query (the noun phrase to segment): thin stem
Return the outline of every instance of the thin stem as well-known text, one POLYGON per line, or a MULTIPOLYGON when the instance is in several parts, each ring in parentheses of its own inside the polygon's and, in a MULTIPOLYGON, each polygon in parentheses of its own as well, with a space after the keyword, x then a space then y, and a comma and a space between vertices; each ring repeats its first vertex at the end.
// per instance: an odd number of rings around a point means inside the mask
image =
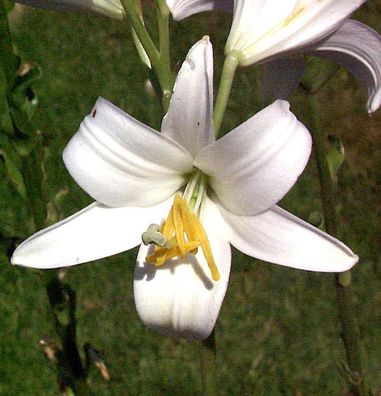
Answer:
POLYGON ((160 69, 162 69, 162 77, 161 86, 163 94, 162 95, 162 103, 164 112, 167 112, 172 94, 173 82, 173 78, 170 66, 170 50, 169 27, 169 10, 165 3, 164 4, 161 0, 157 0, 156 6, 157 18, 158 22, 159 42, 160 64, 160 69))
MULTIPOLYGON (((44 227, 45 214, 45 210, 42 198, 42 172, 36 157, 41 155, 39 151, 40 145, 36 143, 34 149, 29 155, 22 157, 22 165, 20 170, 24 179, 27 195, 29 200, 28 203, 36 229, 44 227)), ((13 48, 12 36, 10 30, 4 2, 0 0, 0 60, 3 65, 3 69, 6 80, 6 91, 10 93, 15 82, 17 61, 13 48)), ((14 124, 11 129, 15 130, 18 128, 14 124)), ((25 114, 25 124, 29 122, 25 114)))
POLYGON ((205 396, 213 396, 217 395, 216 367, 216 351, 215 332, 214 328, 209 337, 202 341, 201 367, 202 393, 205 396))
MULTIPOLYGON (((134 0, 121 0, 123 6, 129 18, 131 24, 150 60, 153 68, 157 75, 162 93, 162 100, 164 112, 168 109, 169 102, 172 94, 172 90, 174 83, 174 77, 170 67, 169 56, 169 50, 164 52, 164 56, 157 48, 146 29, 136 9, 134 0)), ((164 29, 168 29, 168 27, 164 28, 165 22, 168 26, 168 15, 161 15, 162 20, 159 24, 159 29, 162 29, 161 34, 165 36, 164 29)))
MULTIPOLYGON (((59 280, 56 272, 49 272, 44 274, 49 302, 55 322, 56 331, 61 340, 62 348, 58 357, 58 364, 59 372, 64 374, 67 385, 71 387, 76 396, 88 396, 92 394, 86 382, 86 374, 82 364, 77 345, 76 336, 76 320, 75 315, 76 303, 75 292, 59 280), (62 311, 66 320, 62 321, 62 311)), ((33 150, 22 158, 21 172, 24 179, 30 212, 36 229, 44 228, 46 219, 46 204, 43 198, 42 187, 42 172, 40 163, 41 153, 41 146, 36 136, 33 150)), ((6 88, 9 93, 14 87, 16 72, 16 57, 13 51, 12 39, 3 2, 0 0, 0 58, 6 78, 6 88)), ((29 124, 28 115, 24 114, 25 122, 29 124)), ((17 132, 17 126, 13 124, 13 129, 17 132)))
POLYGON ((215 106, 214 111, 214 126, 216 139, 219 135, 222 121, 226 108, 230 94, 231 89, 234 78, 235 72, 238 65, 238 61, 234 53, 227 55, 224 63, 217 97, 215 106))
MULTIPOLYGON (((144 48, 135 31, 131 26, 131 28, 133 41, 134 41, 136 49, 141 60, 148 68, 151 68, 151 62, 144 48)), ((135 6, 137 8, 135 8, 144 26, 143 10, 141 0, 134 0, 135 6)))
MULTIPOLYGON (((361 364, 360 352, 358 336, 358 331, 354 316, 351 294, 350 277, 350 272, 349 270, 344 278, 342 274, 334 274, 340 323, 342 327, 341 337, 344 345, 349 371, 349 381, 353 395, 357 396, 361 396, 365 395, 361 364), (342 281, 345 277, 346 282, 342 281)), ((307 94, 311 120, 311 127, 314 145, 315 156, 318 170, 321 189, 322 202, 326 231, 336 237, 338 233, 338 222, 336 210, 336 196, 334 184, 330 175, 328 164, 326 157, 325 140, 325 135, 322 130, 320 123, 318 105, 316 95, 312 94, 307 94)))
POLYGON ((159 40, 159 48, 160 56, 161 60, 167 64, 170 64, 170 54, 169 47, 170 49, 169 30, 169 10, 165 3, 162 5, 162 1, 158 0, 156 4, 156 8, 158 24, 159 40))
POLYGON ((28 202, 36 230, 40 229, 46 226, 45 222, 46 218, 46 206, 43 198, 42 187, 42 170, 39 162, 41 158, 41 152, 40 145, 37 144, 32 152, 26 156, 23 157, 22 169, 21 169, 24 179, 28 198, 28 202))
POLYGON ((159 63, 159 52, 147 31, 142 21, 140 16, 137 11, 135 5, 134 0, 120 0, 129 18, 131 24, 149 57, 152 63, 155 64, 159 63))

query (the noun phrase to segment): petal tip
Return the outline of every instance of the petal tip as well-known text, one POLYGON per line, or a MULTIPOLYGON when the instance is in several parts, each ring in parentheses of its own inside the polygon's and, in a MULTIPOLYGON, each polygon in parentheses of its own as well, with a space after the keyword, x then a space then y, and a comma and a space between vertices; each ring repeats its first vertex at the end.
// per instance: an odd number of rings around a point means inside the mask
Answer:
POLYGON ((371 98, 368 101, 367 106, 368 114, 371 115, 379 109, 381 105, 381 88, 379 92, 371 98))
POLYGON ((22 265, 17 262, 18 261, 14 254, 13 254, 11 258, 10 259, 10 264, 13 265, 22 265))
POLYGON ((337 272, 344 272, 349 270, 357 264, 359 260, 359 256, 355 255, 357 254, 352 253, 352 255, 351 259, 348 263, 348 264, 345 268, 337 272))

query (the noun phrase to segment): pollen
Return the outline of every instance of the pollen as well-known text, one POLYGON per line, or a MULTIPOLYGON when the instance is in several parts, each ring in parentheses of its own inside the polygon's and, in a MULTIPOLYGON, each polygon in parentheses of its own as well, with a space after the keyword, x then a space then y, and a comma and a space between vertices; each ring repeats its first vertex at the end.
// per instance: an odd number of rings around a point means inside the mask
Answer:
POLYGON ((206 260, 213 280, 217 282, 220 278, 219 272, 214 260, 208 238, 205 230, 196 214, 191 211, 185 199, 176 193, 173 205, 166 220, 160 228, 160 233, 165 237, 166 243, 162 246, 156 245, 152 254, 148 255, 146 261, 158 267, 162 266, 167 260, 177 257, 184 258, 188 254, 196 254, 200 247, 206 260))

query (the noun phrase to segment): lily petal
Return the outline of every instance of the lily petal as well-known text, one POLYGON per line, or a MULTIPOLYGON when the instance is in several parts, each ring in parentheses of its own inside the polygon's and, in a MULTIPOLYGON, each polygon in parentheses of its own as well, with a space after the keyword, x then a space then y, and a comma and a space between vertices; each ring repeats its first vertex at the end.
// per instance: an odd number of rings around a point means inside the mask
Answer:
POLYGON ((201 150, 197 155, 194 165, 210 176, 209 182, 221 202, 232 212, 238 214, 254 215, 271 207, 281 199, 290 190, 305 167, 311 151, 311 138, 308 131, 289 110, 288 102, 278 100, 261 111, 220 139, 201 150))
POLYGON ((214 327, 225 295, 229 279, 231 260, 231 252, 230 245, 225 236, 223 221, 217 207, 208 198, 202 222, 207 233, 217 267, 221 276, 219 280, 215 282, 211 279, 210 272, 202 253, 198 252, 195 256, 189 255, 184 259, 173 259, 161 267, 157 268, 145 261, 149 249, 145 246, 141 246, 138 256, 134 282, 134 290, 136 309, 141 320, 150 328, 170 336, 183 337, 190 340, 207 338, 214 327))
POLYGON ((213 129, 213 57, 212 46, 209 39, 206 35, 191 48, 178 74, 174 88, 174 92, 170 104, 168 111, 163 120, 161 130, 163 135, 168 136, 179 143, 185 148, 194 156, 200 149, 214 140, 213 129))
POLYGON ((345 67, 356 76, 359 80, 363 82, 366 88, 368 96, 367 108, 370 114, 375 111, 381 106, 381 35, 369 27, 357 21, 349 20, 332 35, 308 49, 314 55, 320 56, 337 63, 345 67))
POLYGON ((279 58, 269 62, 264 65, 263 82, 263 88, 265 97, 270 100, 283 99, 288 99, 297 88, 301 80, 302 80, 305 68, 305 62, 303 58, 299 57, 288 57, 286 58, 279 58))
POLYGON ((225 49, 226 55, 235 52, 241 65, 244 66, 268 60, 275 56, 302 48, 320 40, 331 33, 341 25, 365 0, 286 0, 282 1, 274 0, 235 0, 235 6, 232 26, 225 49))
POLYGON ((63 153, 63 158, 68 171, 78 184, 91 196, 99 202, 109 206, 151 206, 169 197, 185 182, 184 175, 192 169, 192 156, 177 143, 136 120, 106 100, 99 98, 91 114, 87 116, 81 124, 78 131, 69 142, 63 153))
POLYGON ((300 219, 277 206, 263 213, 253 216, 238 216, 226 210, 223 206, 218 206, 229 228, 228 236, 232 245, 244 253, 262 260, 281 265, 310 271, 333 272, 340 272, 348 270, 358 261, 358 257, 343 243, 300 219))
POLYGON ((171 198, 155 206, 144 208, 131 207, 111 208, 98 203, 94 203, 73 215, 57 223, 38 232, 19 245, 12 256, 11 263, 28 267, 45 269, 70 266, 91 261, 116 254, 130 249, 138 245, 141 241, 141 236, 150 223, 159 222, 162 214, 169 210, 173 200, 171 196, 171 198))
POLYGON ((174 19, 179 21, 189 16, 206 11, 217 10, 227 11, 231 11, 233 7, 233 0, 166 0, 167 5, 171 12, 174 19))
POLYGON ((119 0, 17 0, 18 3, 24 4, 29 6, 51 10, 91 10, 108 17, 116 19, 121 19, 125 16, 125 12, 123 6, 119 0))

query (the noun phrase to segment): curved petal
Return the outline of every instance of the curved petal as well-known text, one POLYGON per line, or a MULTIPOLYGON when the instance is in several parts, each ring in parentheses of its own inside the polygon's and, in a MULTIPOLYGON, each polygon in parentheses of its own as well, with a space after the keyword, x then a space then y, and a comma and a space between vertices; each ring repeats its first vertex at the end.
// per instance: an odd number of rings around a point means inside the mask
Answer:
POLYGON ((194 165, 210 176, 209 182, 221 202, 233 213, 251 215, 264 211, 274 205, 290 190, 305 167, 311 151, 311 138, 308 131, 289 110, 289 103, 279 100, 258 113, 219 140, 206 147, 197 154, 194 165))
POLYGON ((368 96, 367 108, 370 114, 375 111, 381 106, 381 36, 377 32, 365 25, 357 21, 349 20, 333 34, 324 40, 311 47, 313 55, 320 56, 338 63, 345 67, 364 83, 368 96))
POLYGON ((287 0, 283 1, 273 0, 235 0, 235 6, 232 27, 227 42, 225 50, 227 54, 235 51, 239 61, 243 66, 264 61, 283 53, 304 47, 323 38, 331 33, 341 25, 365 0, 327 0, 323 1, 317 0, 287 0))
POLYGON ((179 21, 189 16, 206 11, 217 10, 227 11, 231 11, 233 7, 233 0, 165 0, 172 14, 174 19, 179 21))
POLYGON ((168 111, 163 120, 161 130, 163 135, 169 136, 180 144, 185 148, 194 156, 200 149, 214 140, 213 129, 213 57, 212 46, 207 35, 191 48, 178 74, 174 88, 174 92, 170 104, 168 111))
POLYGON ((173 197, 155 206, 144 208, 130 207, 112 208, 104 206, 98 203, 94 203, 75 214, 53 225, 38 232, 19 245, 12 256, 11 262, 18 265, 45 269, 70 266, 91 261, 116 254, 130 249, 138 245, 141 241, 141 236, 150 223, 158 223, 163 215, 168 211, 173 201, 173 197))
POLYGON ((184 175, 192 169, 192 158, 189 153, 174 141, 164 136, 136 120, 106 100, 99 97, 92 112, 82 122, 78 131, 69 142, 63 153, 63 158, 68 171, 78 184, 91 196, 96 200, 108 206, 151 206, 169 197, 185 182, 184 175))
POLYGON ((220 280, 215 282, 211 278, 204 256, 199 252, 196 256, 188 255, 184 260, 174 259, 162 267, 156 268, 145 261, 148 250, 146 246, 141 246, 138 256, 134 282, 134 293, 137 312, 142 321, 149 327, 170 336, 181 337, 191 340, 196 339, 204 339, 209 336, 216 322, 226 291, 228 283, 231 263, 231 252, 229 243, 225 236, 222 218, 216 206, 211 201, 207 200, 203 221, 204 227, 208 235, 215 261, 221 276, 220 280))
POLYGON ((231 244, 244 253, 262 260, 281 265, 310 271, 333 272, 339 272, 348 270, 358 261, 358 257, 343 243, 282 209, 276 206, 269 210, 255 216, 238 216, 231 213, 219 205, 221 213, 230 229, 228 234, 231 244))
POLYGON ((301 57, 287 57, 285 58, 279 58, 267 63, 264 65, 263 84, 264 94, 266 98, 271 100, 282 99, 288 99, 297 88, 302 79, 305 68, 305 60, 301 57))
POLYGON ((124 9, 122 5, 119 0, 17 0, 17 2, 23 4, 34 7, 52 10, 91 10, 111 18, 120 19, 124 17, 125 13, 124 9))

